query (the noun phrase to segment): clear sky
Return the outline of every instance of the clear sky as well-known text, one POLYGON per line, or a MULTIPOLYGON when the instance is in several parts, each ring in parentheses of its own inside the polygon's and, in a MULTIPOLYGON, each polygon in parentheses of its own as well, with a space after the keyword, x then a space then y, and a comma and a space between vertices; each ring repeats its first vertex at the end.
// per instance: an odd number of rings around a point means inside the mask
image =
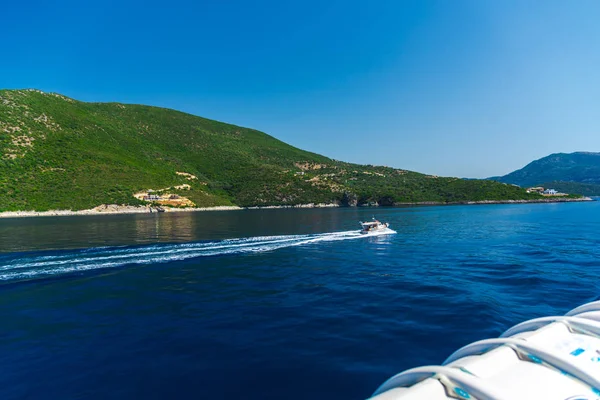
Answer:
POLYGON ((390 166, 445 176, 480 177, 505 174, 552 152, 600 151, 600 0, 567 1, 451 0, 433 1, 286 0, 108 1, 22 1, 3 1, 0 7, 0 88, 33 88, 58 92, 84 101, 116 101, 163 106, 264 131, 290 144, 340 160, 390 166))

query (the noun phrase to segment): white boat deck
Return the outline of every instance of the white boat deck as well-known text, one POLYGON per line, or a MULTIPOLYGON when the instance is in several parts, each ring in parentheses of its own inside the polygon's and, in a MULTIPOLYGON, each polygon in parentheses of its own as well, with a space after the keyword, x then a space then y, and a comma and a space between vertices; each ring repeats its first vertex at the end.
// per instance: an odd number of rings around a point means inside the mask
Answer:
POLYGON ((541 318, 525 322, 510 329, 499 339, 484 340, 464 347, 449 357, 442 366, 421 367, 406 371, 391 378, 376 391, 371 400, 436 400, 440 399, 515 400, 535 399, 546 400, 600 400, 600 301, 581 306, 564 316, 541 318))

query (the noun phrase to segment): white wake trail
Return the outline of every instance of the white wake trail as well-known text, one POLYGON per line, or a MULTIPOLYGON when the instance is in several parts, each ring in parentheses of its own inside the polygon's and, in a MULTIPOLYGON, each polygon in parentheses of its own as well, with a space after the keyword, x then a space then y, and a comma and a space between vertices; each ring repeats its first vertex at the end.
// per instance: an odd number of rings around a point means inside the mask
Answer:
POLYGON ((165 263, 201 257, 223 255, 266 252, 288 247, 308 245, 317 243, 359 239, 396 233, 390 229, 365 235, 357 231, 348 231, 317 234, 268 236, 233 239, 209 242, 170 244, 158 244, 139 247, 104 247, 64 252, 53 255, 27 256, 13 259, 0 265, 0 281, 9 281, 31 279, 39 277, 72 273, 104 268, 118 267, 130 264, 144 264, 165 263))

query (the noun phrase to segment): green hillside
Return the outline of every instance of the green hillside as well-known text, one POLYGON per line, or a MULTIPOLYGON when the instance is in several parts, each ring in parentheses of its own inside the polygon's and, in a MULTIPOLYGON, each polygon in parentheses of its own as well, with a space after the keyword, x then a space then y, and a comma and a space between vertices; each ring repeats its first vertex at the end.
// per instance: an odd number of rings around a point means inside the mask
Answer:
POLYGON ((578 193, 588 195, 600 195, 600 153, 584 152, 577 152, 573 153, 555 153, 532 162, 521 169, 512 172, 504 176, 488 178, 506 183, 515 184, 524 187, 539 186, 550 187, 570 193, 578 193))
POLYGON ((87 209, 103 204, 141 204, 132 194, 143 190, 167 188, 190 199, 198 206, 234 205, 247 206, 282 205, 328 202, 347 204, 377 202, 386 206, 399 202, 493 200, 537 198, 514 186, 490 181, 477 181, 437 177, 385 167, 365 166, 341 162, 295 148, 261 132, 162 108, 112 103, 84 103, 60 95, 31 90, 1 90, 0 95, 0 211, 66 209, 87 209), (174 187, 189 184, 189 190, 174 187))

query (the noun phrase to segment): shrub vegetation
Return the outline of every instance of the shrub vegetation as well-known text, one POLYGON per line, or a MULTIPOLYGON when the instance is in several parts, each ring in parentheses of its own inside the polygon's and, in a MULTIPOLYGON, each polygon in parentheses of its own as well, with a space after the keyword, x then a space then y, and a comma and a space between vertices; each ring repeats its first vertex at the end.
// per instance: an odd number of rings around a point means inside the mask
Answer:
POLYGON ((76 210, 90 208, 103 204, 141 204, 132 194, 143 190, 158 189, 189 184, 191 189, 175 191, 202 206, 234 205, 245 206, 290 205, 312 203, 368 204, 374 202, 385 205, 409 202, 454 202, 486 200, 532 199, 541 197, 514 186, 492 181, 437 177, 392 168, 350 164, 298 149, 261 132, 172 110, 148 106, 111 103, 89 103, 77 101, 60 95, 32 90, 0 90, 0 211, 68 209, 76 210), (196 180, 175 173, 182 172, 194 175, 196 180))

